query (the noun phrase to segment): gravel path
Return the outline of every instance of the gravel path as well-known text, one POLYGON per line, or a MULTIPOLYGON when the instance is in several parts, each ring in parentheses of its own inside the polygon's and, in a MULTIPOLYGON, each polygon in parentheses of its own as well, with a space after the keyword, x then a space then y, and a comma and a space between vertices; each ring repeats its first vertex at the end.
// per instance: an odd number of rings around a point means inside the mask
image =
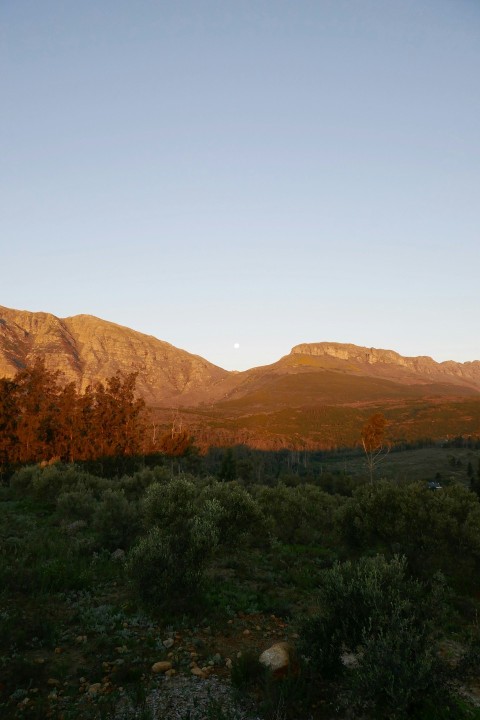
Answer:
POLYGON ((122 709, 116 711, 115 720, 143 720, 147 718, 154 720, 211 720, 256 720, 260 720, 259 716, 253 714, 233 699, 231 687, 222 682, 216 677, 206 679, 184 676, 177 676, 173 678, 166 678, 160 681, 159 687, 150 693, 146 702, 146 709, 149 714, 141 710, 134 710, 127 701, 122 709))

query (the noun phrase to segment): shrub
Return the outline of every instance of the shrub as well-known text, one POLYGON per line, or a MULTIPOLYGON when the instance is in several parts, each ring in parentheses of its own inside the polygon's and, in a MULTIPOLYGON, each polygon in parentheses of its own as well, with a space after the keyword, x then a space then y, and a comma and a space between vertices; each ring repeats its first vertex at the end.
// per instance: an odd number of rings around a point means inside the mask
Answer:
POLYGON ((181 533, 181 527, 185 520, 191 519, 195 513, 196 507, 197 490, 193 482, 184 477, 177 477, 164 484, 156 482, 148 487, 141 503, 141 511, 144 523, 147 528, 157 525, 163 528, 169 528, 173 533, 177 527, 181 533))
POLYGON ((202 515, 196 515, 183 521, 177 520, 171 528, 153 527, 130 551, 126 566, 134 587, 142 602, 152 609, 163 610, 172 613, 192 610, 199 599, 203 584, 205 567, 215 548, 218 541, 216 518, 219 509, 213 502, 205 507, 202 515))
POLYGON ((136 504, 127 500, 123 490, 106 489, 102 494, 101 499, 96 508, 93 517, 93 528, 102 547, 112 550, 119 548, 127 548, 133 540, 138 529, 138 510, 136 504))
POLYGON ((73 464, 56 463, 43 467, 36 465, 26 466, 14 473, 10 481, 10 485, 15 496, 20 497, 31 496, 37 501, 49 503, 54 502, 61 493, 76 489, 78 485, 98 492, 109 485, 106 481, 83 471, 77 466, 73 464))
POLYGON ((92 490, 87 488, 83 483, 79 483, 73 490, 61 493, 56 500, 57 512, 62 519, 67 520, 80 520, 89 521, 94 513, 95 505, 95 500, 92 490))
POLYGON ((171 477, 170 471, 160 465, 153 468, 145 468, 136 472, 132 475, 124 475, 118 482, 118 487, 124 490, 127 498, 130 500, 137 499, 144 494, 145 490, 155 483, 160 484, 167 484, 171 477))
POLYGON ((344 538, 351 546, 362 549, 376 548, 381 550, 393 548, 407 556, 411 567, 420 575, 430 576, 437 570, 447 573, 461 583, 474 576, 480 564, 480 504, 474 494, 462 486, 454 486, 433 492, 427 489, 425 485, 415 484, 400 487, 385 481, 359 488, 345 504, 339 515, 339 526, 344 538))
POLYGON ((312 485, 304 485, 291 488, 281 484, 273 488, 267 487, 258 488, 256 497, 263 512, 273 523, 273 533, 282 542, 289 544, 305 544, 322 542, 331 535, 334 527, 334 513, 339 503, 339 499, 335 498, 312 485))
POLYGON ((234 481, 228 484, 221 482, 214 481, 205 488, 202 494, 203 501, 211 499, 217 501, 220 509, 217 522, 219 537, 219 543, 223 546, 229 547, 254 544, 261 545, 268 543, 268 527, 266 519, 257 501, 240 485, 234 481))
POLYGON ((425 717, 421 714, 432 700, 441 700, 445 707, 449 707, 448 683, 444 683, 445 669, 435 653, 435 641, 440 624, 445 590, 441 578, 437 578, 429 586, 408 577, 405 558, 395 557, 389 562, 381 556, 359 560, 356 564, 347 562, 324 572, 319 597, 320 612, 305 622, 301 632, 301 651, 308 661, 314 679, 339 682, 339 697, 351 708, 360 714, 367 712, 378 718, 392 718, 425 717), (347 669, 343 654, 348 652, 353 660, 352 666, 347 669))

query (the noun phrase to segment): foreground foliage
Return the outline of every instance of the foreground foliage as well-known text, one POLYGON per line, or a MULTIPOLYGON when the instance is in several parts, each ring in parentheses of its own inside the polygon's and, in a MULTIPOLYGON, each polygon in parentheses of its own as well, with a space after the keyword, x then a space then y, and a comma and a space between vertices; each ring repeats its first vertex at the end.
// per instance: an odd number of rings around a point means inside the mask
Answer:
POLYGON ((388 562, 382 555, 336 565, 323 574, 318 599, 320 610, 304 624, 301 633, 301 648, 309 664, 309 669, 313 679, 320 683, 324 680, 333 681, 344 706, 360 714, 367 712, 375 717, 395 718, 424 717, 426 710, 437 702, 445 709, 453 705, 446 682, 447 668, 435 652, 446 604, 445 586, 442 577, 435 577, 428 585, 408 576, 406 558, 395 556, 388 562))
POLYGON ((422 484, 362 483, 348 495, 329 492, 314 484, 274 485, 219 481, 216 477, 174 473, 168 464, 109 479, 67 463, 48 466, 31 465, 18 470, 0 496, 0 715, 19 718, 28 709, 29 717, 106 718, 122 692, 145 694, 152 685, 151 664, 169 657, 165 639, 172 639, 172 660, 179 671, 189 674, 193 652, 225 678, 231 675, 224 658, 233 659, 232 678, 242 690, 253 689, 257 712, 266 718, 345 717, 386 718, 441 717, 431 709, 436 697, 447 717, 467 717, 471 710, 457 695, 460 669, 466 675, 480 665, 475 647, 466 652, 476 636, 477 588, 474 582, 479 570, 480 504, 476 494, 457 484, 433 493, 422 484), (259 652, 275 640, 288 638, 297 644, 300 672, 275 681, 257 663, 259 652), (442 660, 438 649, 453 638, 461 647, 454 663, 442 660), (102 687, 96 696, 88 690, 97 683, 102 687))

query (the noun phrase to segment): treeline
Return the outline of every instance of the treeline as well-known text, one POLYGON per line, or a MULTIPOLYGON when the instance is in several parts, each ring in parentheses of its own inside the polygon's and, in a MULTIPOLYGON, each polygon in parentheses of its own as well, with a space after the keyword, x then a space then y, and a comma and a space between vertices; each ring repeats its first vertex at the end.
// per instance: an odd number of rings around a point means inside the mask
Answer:
POLYGON ((135 396, 136 372, 123 376, 120 372, 108 379, 87 388, 83 394, 79 393, 74 383, 63 384, 61 372, 48 370, 40 359, 31 367, 20 370, 13 379, 0 378, 0 467, 24 463, 38 462, 55 458, 68 462, 114 456, 137 455, 145 451, 146 408, 143 400, 135 396))

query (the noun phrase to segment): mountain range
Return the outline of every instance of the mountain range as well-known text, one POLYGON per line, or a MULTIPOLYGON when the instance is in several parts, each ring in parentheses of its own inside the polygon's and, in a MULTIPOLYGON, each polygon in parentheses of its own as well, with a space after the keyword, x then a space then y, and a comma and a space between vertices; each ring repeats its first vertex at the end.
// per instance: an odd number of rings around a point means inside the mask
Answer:
POLYGON ((379 408, 392 418, 401 436, 410 439, 409 434, 436 437, 447 434, 480 434, 480 361, 462 363, 451 361, 438 363, 429 357, 404 357, 393 351, 332 342, 307 343, 298 345, 275 363, 239 372, 222 369, 204 359, 156 338, 89 315, 60 318, 48 313, 15 310, 0 306, 0 376, 11 377, 41 356, 49 369, 62 371, 66 382, 74 381, 80 390, 114 375, 117 371, 137 373, 137 391, 165 422, 173 408, 204 442, 214 435, 216 441, 240 441, 263 447, 281 447, 302 444, 312 448, 349 443, 367 413, 379 408), (422 419, 425 415, 430 418, 427 427, 422 419))

